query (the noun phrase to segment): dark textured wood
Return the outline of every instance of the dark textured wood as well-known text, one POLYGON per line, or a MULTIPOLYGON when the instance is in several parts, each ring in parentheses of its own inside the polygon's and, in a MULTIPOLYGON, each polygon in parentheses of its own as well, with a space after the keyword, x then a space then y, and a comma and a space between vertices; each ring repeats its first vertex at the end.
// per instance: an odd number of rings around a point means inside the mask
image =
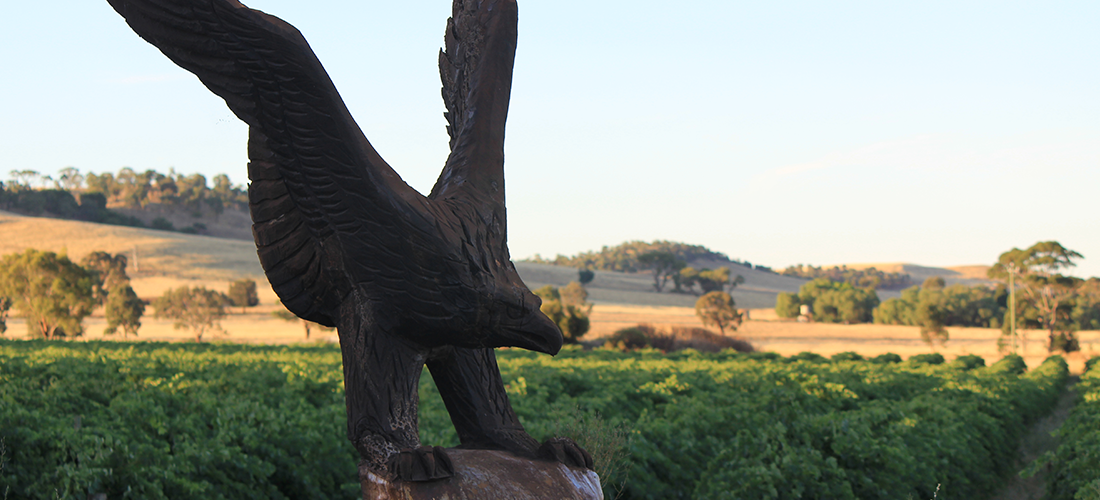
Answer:
POLYGON ((418 481, 436 480, 455 471, 444 449, 419 446, 417 426, 417 386, 425 362, 436 380, 464 447, 505 450, 521 457, 548 459, 590 469, 591 457, 570 440, 554 439, 540 446, 525 432, 510 405, 496 363, 493 347, 514 346, 555 355, 563 343, 558 327, 539 311, 540 300, 523 284, 511 262, 507 246, 504 186, 504 137, 516 44, 517 10, 515 0, 455 0, 439 60, 451 152, 429 197, 418 194, 379 156, 354 121, 331 81, 302 35, 286 22, 231 0, 107 0, 138 34, 197 77, 249 126, 249 200, 258 255, 272 287, 289 310, 303 318, 338 328, 344 367, 349 437, 363 457, 363 466, 381 477, 418 481))

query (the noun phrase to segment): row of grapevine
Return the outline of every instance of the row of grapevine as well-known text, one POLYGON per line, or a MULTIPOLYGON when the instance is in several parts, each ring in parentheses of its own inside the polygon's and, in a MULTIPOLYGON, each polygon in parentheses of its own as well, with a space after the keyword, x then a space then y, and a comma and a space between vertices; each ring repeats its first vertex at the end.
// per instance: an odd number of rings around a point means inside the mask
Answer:
POLYGON ((1069 374, 1063 359, 1055 356, 1030 373, 1020 357, 1008 357, 990 367, 976 367, 973 357, 942 365, 918 363, 878 364, 862 361, 817 362, 730 353, 720 355, 590 352, 572 350, 553 360, 518 351, 503 352, 499 357, 505 379, 524 381, 522 394, 512 394, 515 407, 534 435, 545 435, 556 418, 569 418, 569 408, 579 407, 634 429, 625 498, 934 498, 984 497, 1010 475, 1017 444, 1028 424, 1053 408, 1069 374))
POLYGON ((1058 432, 1061 444, 1054 453, 1050 453, 1036 461, 1034 468, 1045 466, 1050 468, 1048 475, 1048 499, 1053 500, 1100 500, 1100 358, 1092 358, 1087 365, 1088 369, 1076 386, 1077 403, 1058 432))
POLYGON ((330 348, 294 348, 193 344, 185 345, 99 342, 67 343, 35 341, 31 342, 0 342, 0 442, 6 451, 0 462, 0 497, 10 492, 10 498, 83 499, 102 492, 110 499, 180 499, 195 498, 262 499, 355 498, 357 454, 344 437, 345 417, 339 349, 330 348))
MULTIPOLYGON (((1056 356, 1029 373, 1017 356, 986 367, 974 357, 943 364, 830 361, 810 356, 783 358, 771 354, 622 352, 566 349, 556 359, 517 350, 500 350, 499 363, 516 411, 534 437, 542 439, 560 431, 562 422, 582 419, 630 429, 624 498, 933 498, 982 497, 1008 475, 1017 441, 1028 423, 1053 406, 1066 377, 1065 363, 1056 356)), ((348 498, 357 496, 355 452, 346 439, 339 349, 334 346, 264 346, 95 342, 65 343, 0 341, 0 498, 83 498, 103 492, 110 498, 348 498)), ((421 437, 427 443, 452 447, 458 441, 429 377, 421 385, 421 437)), ((608 478, 609 494, 623 478, 608 478)))

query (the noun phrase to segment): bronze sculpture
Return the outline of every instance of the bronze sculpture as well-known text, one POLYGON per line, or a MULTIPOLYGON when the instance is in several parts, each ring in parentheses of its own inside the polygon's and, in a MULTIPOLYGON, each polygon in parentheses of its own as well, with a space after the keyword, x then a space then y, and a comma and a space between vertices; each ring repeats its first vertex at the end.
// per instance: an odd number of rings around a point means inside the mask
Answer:
POLYGON ((303 318, 338 328, 344 367, 349 436, 370 470, 393 479, 420 481, 449 477, 454 471, 445 449, 419 446, 417 423, 417 389, 422 368, 426 363, 441 393, 464 448, 503 449, 523 457, 552 459, 574 466, 592 468, 591 456, 570 440, 556 437, 540 445, 523 430, 508 400, 492 348, 510 345, 555 355, 563 344, 559 328, 539 311, 540 301, 523 283, 510 260, 506 240, 503 164, 503 144, 516 42, 517 8, 514 0, 455 0, 439 60, 451 152, 436 184, 427 198, 414 191, 381 159, 354 122, 334 86, 300 32, 281 20, 230 0, 108 0, 137 33, 198 78, 249 126, 249 199, 259 257, 272 286, 288 309, 303 318))

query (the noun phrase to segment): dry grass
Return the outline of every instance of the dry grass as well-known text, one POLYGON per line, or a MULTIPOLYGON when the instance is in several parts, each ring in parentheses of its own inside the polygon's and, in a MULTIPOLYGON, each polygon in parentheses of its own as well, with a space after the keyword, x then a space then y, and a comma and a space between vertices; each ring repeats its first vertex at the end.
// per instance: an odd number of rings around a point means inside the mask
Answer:
MULTIPOLYGON (((310 339, 306 340, 304 329, 300 321, 290 322, 273 317, 271 313, 278 307, 271 300, 258 306, 247 309, 247 313, 242 314, 240 308, 227 309, 228 316, 220 322, 224 333, 207 333, 204 337, 204 341, 223 341, 258 344, 284 344, 319 341, 326 342, 338 342, 335 331, 320 331, 314 328, 310 339)), ((101 310, 84 321, 85 333, 79 340, 124 340, 178 342, 189 342, 194 340, 194 335, 188 329, 175 329, 171 320, 154 318, 152 309, 147 307, 146 316, 141 319, 142 325, 137 336, 124 339, 120 334, 106 336, 102 333, 106 326, 101 310)), ((25 322, 20 318, 8 319, 8 329, 5 338, 24 338, 26 334, 25 322)))
MULTIPOLYGON (((261 305, 241 315, 238 309, 221 324, 228 333, 224 340, 255 343, 284 343, 305 341, 301 324, 286 322, 270 316, 278 303, 263 274, 252 242, 54 219, 29 217, 0 212, 0 229, 6 237, 0 240, 0 255, 33 248, 64 253, 77 260, 95 250, 132 255, 136 247, 138 257, 137 269, 130 268, 134 288, 142 298, 153 299, 171 287, 200 285, 226 292, 229 281, 246 277, 258 281, 261 305)), ((853 351, 868 357, 892 351, 904 357, 931 351, 920 339, 918 326, 804 324, 778 320, 771 309, 779 291, 795 291, 805 281, 743 268, 733 270, 748 279, 734 294, 739 307, 751 307, 747 320, 735 335, 751 342, 756 349, 789 355, 808 350, 827 356, 838 352, 853 351)), ((623 328, 646 322, 664 329, 701 327, 693 308, 695 295, 653 293, 650 275, 598 272, 589 287, 591 301, 595 302, 589 339, 601 338, 623 328)), ((990 362, 1000 357, 995 348, 999 330, 974 328, 948 328, 952 339, 939 351, 948 357, 975 353, 990 362)), ((577 279, 576 269, 518 262, 517 267, 531 289, 547 284, 562 286, 577 279)), ((175 330, 168 321, 154 319, 150 309, 141 329, 139 340, 188 341, 192 336, 185 330, 175 330)), ((1080 332, 1083 354, 1073 354, 1068 359, 1074 372, 1079 373, 1085 357, 1100 353, 1100 332, 1080 332)), ((1047 355, 1042 347, 1044 332, 1031 332, 1032 341, 1026 354, 1029 366, 1038 364, 1047 355)), ((87 339, 101 339, 104 323, 101 311, 86 321, 87 339)), ((7 338, 21 338, 26 330, 21 320, 11 318, 7 338)), ((909 272, 943 269, 907 265, 900 268, 909 272)), ((962 280, 983 270, 963 272, 961 267, 955 276, 962 280)), ((314 334, 335 341, 334 332, 314 334)))
POLYGON ((129 274, 135 278, 166 277, 186 280, 225 281, 247 277, 263 277, 253 242, 246 241, 73 221, 22 216, 0 211, 0 232, 5 235, 0 241, 0 255, 23 251, 28 248, 66 253, 75 261, 94 251, 124 253, 131 257, 129 274), (137 255, 136 266, 133 257, 135 250, 137 255))
MULTIPOLYGON (((931 352, 931 348, 920 339, 919 327, 907 326, 864 324, 850 325, 819 323, 799 323, 794 321, 778 320, 771 309, 754 309, 749 311, 749 317, 736 332, 731 334, 750 342, 757 351, 773 351, 786 356, 809 350, 827 357, 840 352, 853 351, 866 357, 892 352, 907 358, 913 355, 931 352)), ((694 327, 702 326, 691 307, 655 307, 614 305, 608 306, 598 305, 593 309, 590 339, 605 337, 617 330, 643 323, 651 324, 659 328, 694 327)), ((983 357, 989 364, 1001 358, 996 345, 1000 329, 948 327, 950 338, 945 347, 935 349, 949 359, 963 355, 973 354, 983 357)), ((1082 352, 1066 356, 1072 373, 1082 373, 1085 359, 1100 354, 1100 332, 1096 331, 1079 332, 1082 352)), ((1027 331, 1028 342, 1024 357, 1029 366, 1038 366, 1047 356, 1045 345, 1046 333, 1041 331, 1027 331)))

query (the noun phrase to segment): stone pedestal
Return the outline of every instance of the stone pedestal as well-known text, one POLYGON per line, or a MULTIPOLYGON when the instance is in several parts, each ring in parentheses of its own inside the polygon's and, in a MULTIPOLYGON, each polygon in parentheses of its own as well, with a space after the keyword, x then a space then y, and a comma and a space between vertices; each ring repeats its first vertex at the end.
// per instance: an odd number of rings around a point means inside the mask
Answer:
POLYGON ((455 476, 446 479, 426 482, 390 482, 361 467, 359 471, 364 500, 470 500, 493 499, 534 500, 553 499, 600 500, 604 499, 598 475, 590 470, 575 468, 556 462, 526 460, 502 451, 447 449, 455 468, 455 476))

